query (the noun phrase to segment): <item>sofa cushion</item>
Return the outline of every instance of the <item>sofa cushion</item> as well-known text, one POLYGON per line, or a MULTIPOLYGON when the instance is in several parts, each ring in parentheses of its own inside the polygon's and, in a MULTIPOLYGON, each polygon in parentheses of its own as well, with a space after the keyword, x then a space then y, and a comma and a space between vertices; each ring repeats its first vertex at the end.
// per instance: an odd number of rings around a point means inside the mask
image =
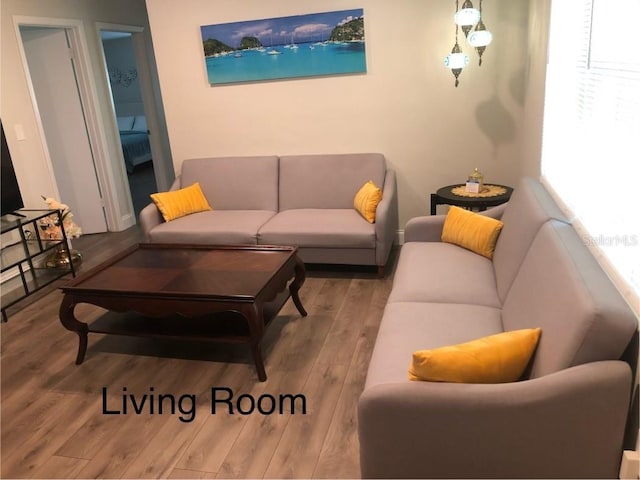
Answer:
POLYGON ((382 190, 371 181, 367 181, 356 194, 354 200, 354 208, 370 223, 374 223, 375 221, 377 207, 382 197, 382 190))
POLYGON ((356 154, 310 155, 284 156, 280 158, 280 187, 279 210, 300 209, 353 209, 353 203, 354 197, 363 184, 370 180, 378 186, 383 189, 386 169, 384 156, 376 153, 356 154))
POLYGON ((444 224, 441 238, 443 242, 452 243, 460 246, 490 259, 493 257, 496 241, 504 224, 501 221, 453 206, 452 206, 447 213, 444 224))
POLYGON ((503 322, 505 330, 541 327, 543 332, 531 370, 531 377, 535 378, 583 363, 620 358, 638 326, 637 321, 625 302, 573 227, 562 222, 550 221, 544 225, 536 236, 512 285, 503 306, 503 322))
POLYGON ((278 213, 260 228, 258 240, 260 244, 293 245, 304 247, 347 248, 375 248, 375 226, 362 218, 353 208, 345 209, 299 209, 282 211, 278 213))
POLYGON ((405 302, 394 302, 386 305, 369 366, 365 389, 377 384, 407 382, 407 369, 412 353, 421 349, 430 349, 469 341, 503 332, 499 309, 485 306, 441 303, 405 302))
POLYGON ((491 260, 470 251, 448 243, 434 242, 407 242, 402 247, 394 278, 393 288, 388 302, 408 301, 421 302, 463 303, 496 307, 502 306, 497 294, 493 267, 491 260))
POLYGON ((181 169, 181 185, 189 185, 199 181, 202 189, 210 204, 217 210, 261 210, 278 211, 278 156, 248 156, 246 157, 224 157, 191 159, 183 161, 181 169))
POLYGON ((225 244, 257 244, 257 233, 260 227, 274 215, 274 211, 252 210, 216 210, 197 213, 158 225, 150 231, 150 242, 159 243, 225 244))
POLYGON ((192 185, 176 190, 151 194, 150 197, 162 215, 165 221, 170 221, 187 215, 204 211, 211 210, 211 207, 204 196, 198 181, 192 185))
POLYGON ((493 260, 499 297, 504 300, 531 244, 541 226, 550 219, 556 219, 567 222, 569 221, 559 208, 546 189, 539 182, 529 178, 525 178, 519 184, 513 193, 501 219, 504 225, 496 244, 493 260))
POLYGON ((409 380, 461 383, 506 383, 518 381, 522 376, 534 352, 540 336, 540 328, 536 329, 525 329, 499 333, 455 345, 450 345, 428 350, 420 350, 413 353, 409 373, 409 380))

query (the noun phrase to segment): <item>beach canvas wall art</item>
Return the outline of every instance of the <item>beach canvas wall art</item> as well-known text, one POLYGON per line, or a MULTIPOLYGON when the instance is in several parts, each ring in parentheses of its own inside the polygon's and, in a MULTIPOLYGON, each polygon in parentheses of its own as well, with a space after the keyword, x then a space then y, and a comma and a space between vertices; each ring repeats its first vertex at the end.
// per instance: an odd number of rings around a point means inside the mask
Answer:
POLYGON ((201 31, 206 71, 208 82, 213 85, 304 77, 361 73, 366 73, 364 21, 363 9, 347 10, 202 26, 201 31))

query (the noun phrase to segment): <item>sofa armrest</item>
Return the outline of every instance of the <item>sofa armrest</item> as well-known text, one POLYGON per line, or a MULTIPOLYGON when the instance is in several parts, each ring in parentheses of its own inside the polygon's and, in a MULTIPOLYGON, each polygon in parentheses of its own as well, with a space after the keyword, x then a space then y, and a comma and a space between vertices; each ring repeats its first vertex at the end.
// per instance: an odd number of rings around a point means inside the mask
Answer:
POLYGON ((484 211, 478 213, 482 215, 497 219, 497 220, 501 220, 502 217, 508 205, 508 202, 505 203, 498 206, 489 208, 484 211))
MULTIPOLYGON (((139 218, 139 222, 143 237, 143 242, 147 243, 151 242, 150 235, 151 230, 164 221, 160 212, 154 203, 151 202, 140 211, 139 218)), ((173 182, 169 191, 174 191, 181 188, 180 175, 173 182)))
POLYGON ((404 242, 437 242, 441 241, 442 231, 446 215, 436 215, 434 216, 423 216, 411 218, 405 225, 404 236, 404 242))
MULTIPOLYGON (((441 241, 442 231, 446 215, 436 215, 432 216, 425 216, 415 217, 409 220, 405 226, 404 237, 405 242, 412 242, 416 241, 425 242, 437 242, 441 241)), ((507 206, 508 202, 499 206, 491 208, 478 214, 486 216, 500 220, 507 206)))
POLYGON ((460 384, 421 382, 408 382, 376 385, 366 388, 359 401, 358 412, 362 478, 617 478, 625 424, 629 407, 631 373, 628 365, 621 361, 601 361, 574 367, 537 379, 505 384, 460 384))
POLYGON ((141 210, 139 216, 139 222, 141 229, 143 237, 143 242, 149 243, 151 242, 150 235, 151 230, 155 227, 163 222, 163 219, 160 212, 154 203, 150 203, 141 210))
POLYGON ((394 242, 398 226, 398 209, 397 188, 395 171, 391 170, 387 170, 383 188, 383 195, 381 200, 376 209, 375 233, 376 237, 376 265, 381 267, 385 265, 394 242))

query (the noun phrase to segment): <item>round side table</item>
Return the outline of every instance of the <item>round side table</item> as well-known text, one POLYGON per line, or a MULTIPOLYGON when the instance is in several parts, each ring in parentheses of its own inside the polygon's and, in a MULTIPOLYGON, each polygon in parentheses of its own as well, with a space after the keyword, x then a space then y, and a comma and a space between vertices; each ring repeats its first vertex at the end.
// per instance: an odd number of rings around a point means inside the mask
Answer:
POLYGON ((490 196, 483 196, 480 194, 457 195, 451 191, 456 188, 464 187, 464 184, 456 184, 443 187, 431 194, 431 202, 430 207, 431 211, 431 215, 435 215, 437 205, 441 204, 445 204, 457 206, 468 209, 475 209, 483 211, 490 207, 501 205, 509 200, 513 191, 513 187, 495 184, 488 184, 503 188, 506 193, 490 196))

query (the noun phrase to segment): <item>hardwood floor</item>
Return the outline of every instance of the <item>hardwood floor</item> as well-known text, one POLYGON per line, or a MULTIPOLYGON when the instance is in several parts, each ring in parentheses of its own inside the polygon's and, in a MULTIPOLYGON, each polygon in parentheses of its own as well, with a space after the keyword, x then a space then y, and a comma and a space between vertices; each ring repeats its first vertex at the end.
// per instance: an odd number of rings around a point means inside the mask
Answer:
MULTIPOLYGON (((8 310, 9 322, 1 325, 1 477, 8 478, 356 478, 360 477, 356 406, 386 300, 391 288, 392 267, 382 279, 372 271, 310 269, 299 295, 309 315, 303 319, 289 300, 267 331, 263 344, 268 381, 259 383, 247 346, 197 342, 182 342, 123 337, 90 335, 86 361, 80 366, 74 365, 78 337, 63 328, 56 315, 62 295, 56 288, 66 280, 8 310), (216 413, 212 414, 212 394, 220 398, 231 390, 236 400, 240 395, 251 395, 266 409, 282 394, 303 395, 306 400, 306 415, 302 413, 299 402, 292 414, 290 402, 282 401, 283 414, 228 414, 228 405, 216 403, 216 413), (141 414, 135 414, 129 393, 139 402, 144 394, 154 395, 154 411, 147 402, 141 414), (102 411, 123 412, 123 395, 127 400, 127 414, 106 414, 102 411), (159 395, 165 395, 164 412, 158 414, 159 395), (170 411, 169 396, 176 400, 174 415, 170 411)), ((74 241, 74 247, 84 253, 82 272, 140 239, 137 227, 124 232, 84 236, 74 241)), ((82 304, 75 311, 85 319, 95 318, 101 310, 82 304)), ((248 412, 251 400, 246 396, 237 408, 248 412)))

